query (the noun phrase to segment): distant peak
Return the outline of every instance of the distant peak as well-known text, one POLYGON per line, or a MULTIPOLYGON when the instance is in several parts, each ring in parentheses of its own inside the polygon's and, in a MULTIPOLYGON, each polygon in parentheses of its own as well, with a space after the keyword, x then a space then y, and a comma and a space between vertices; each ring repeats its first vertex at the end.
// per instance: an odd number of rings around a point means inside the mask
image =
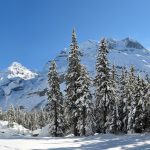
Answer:
POLYGON ((13 64, 11 65, 21 65, 19 62, 15 61, 11 63, 13 64))
POLYGON ((18 70, 29 70, 21 64, 22 63, 17 62, 13 62, 8 68, 9 71, 18 70))
POLYGON ((142 45, 137 41, 129 37, 126 38, 121 41, 125 42, 126 47, 129 48, 142 49, 146 49, 142 46, 144 45, 142 45))
POLYGON ((27 68, 22 65, 22 64, 18 62, 14 62, 8 67, 8 71, 9 75, 8 73, 8 78, 13 78, 17 77, 21 78, 25 80, 30 80, 28 79, 36 78, 34 77, 38 75, 37 74, 31 71, 27 68))
POLYGON ((113 38, 106 38, 107 41, 111 41, 116 42, 117 40, 113 38))
POLYGON ((130 37, 127 37, 122 40, 123 41, 127 41, 138 42, 136 40, 130 37))
POLYGON ((17 62, 12 62, 12 63, 9 68, 12 67, 19 67, 19 66, 23 67, 21 63, 17 62))

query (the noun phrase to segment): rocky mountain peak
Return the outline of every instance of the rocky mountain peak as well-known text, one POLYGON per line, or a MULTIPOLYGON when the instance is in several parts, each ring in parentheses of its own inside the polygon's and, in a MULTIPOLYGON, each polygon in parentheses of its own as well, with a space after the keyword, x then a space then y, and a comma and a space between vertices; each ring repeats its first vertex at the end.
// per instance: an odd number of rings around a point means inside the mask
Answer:
POLYGON ((125 42, 125 46, 128 48, 142 49, 145 49, 140 43, 135 40, 134 40, 131 38, 128 37, 124 39, 121 41, 125 42))
POLYGON ((8 68, 8 78, 14 78, 18 77, 24 79, 24 80, 28 80, 36 77, 37 75, 37 74, 31 71, 25 67, 21 64, 17 62, 13 62, 8 68))

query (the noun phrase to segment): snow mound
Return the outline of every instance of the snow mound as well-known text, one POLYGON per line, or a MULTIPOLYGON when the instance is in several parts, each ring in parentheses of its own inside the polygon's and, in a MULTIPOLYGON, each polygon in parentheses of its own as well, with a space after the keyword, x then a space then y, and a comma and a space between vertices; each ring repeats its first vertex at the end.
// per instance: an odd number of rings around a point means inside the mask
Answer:
POLYGON ((35 136, 42 137, 50 137, 49 130, 49 125, 44 126, 46 127, 42 127, 42 129, 39 129, 32 131, 32 136, 34 136, 37 137, 35 136))
POLYGON ((48 131, 49 131, 49 125, 47 125, 40 130, 39 131, 39 135, 37 136, 42 137, 49 137, 50 135, 48 131))
POLYGON ((66 135, 65 137, 74 137, 74 134, 68 134, 70 135, 66 135))
POLYGON ((37 75, 38 74, 34 73, 25 67, 21 65, 21 64, 17 62, 13 62, 11 66, 9 67, 8 68, 8 72, 9 72, 8 76, 9 80, 10 78, 14 78, 18 77, 24 79, 24 80, 28 80, 36 77, 37 75))
POLYGON ((0 121, 0 137, 6 137, 17 136, 30 135, 30 130, 29 130, 25 128, 21 125, 19 125, 16 123, 15 122, 13 127, 8 127, 8 121, 0 121))

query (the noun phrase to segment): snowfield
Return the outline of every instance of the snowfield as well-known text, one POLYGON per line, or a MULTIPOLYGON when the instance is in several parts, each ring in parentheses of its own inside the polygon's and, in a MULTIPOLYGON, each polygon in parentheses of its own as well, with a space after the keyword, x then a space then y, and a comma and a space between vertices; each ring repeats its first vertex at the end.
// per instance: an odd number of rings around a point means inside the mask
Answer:
POLYGON ((98 135, 86 137, 72 137, 58 138, 44 137, 40 138, 40 137, 35 138, 31 137, 20 137, 2 138, 1 136, 0 143, 0 150, 49 150, 91 150, 89 149, 96 150, 150 150, 150 135, 146 134, 124 135, 115 135, 108 134, 104 135, 98 135))
POLYGON ((69 135, 65 137, 58 138, 50 137, 46 137, 48 132, 48 126, 44 127, 41 131, 40 129, 33 132, 30 131, 22 126, 17 124, 18 123, 14 123, 14 127, 10 128, 7 121, 0 121, 0 150, 91 150, 89 149, 96 150, 150 150, 150 133, 144 134, 119 135, 105 134, 95 134, 94 136, 82 137, 73 137, 73 135, 69 135), (32 137, 33 133, 35 135, 36 133, 39 134, 39 137, 32 137))

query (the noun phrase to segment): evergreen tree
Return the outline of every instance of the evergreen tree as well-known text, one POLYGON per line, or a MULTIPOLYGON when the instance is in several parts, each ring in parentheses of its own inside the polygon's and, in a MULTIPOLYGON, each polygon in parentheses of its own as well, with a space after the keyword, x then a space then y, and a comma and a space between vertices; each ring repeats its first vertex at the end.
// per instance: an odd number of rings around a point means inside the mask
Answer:
POLYGON ((38 123, 40 128, 44 127, 46 124, 46 115, 44 110, 42 108, 38 114, 38 123))
POLYGON ((142 78, 142 82, 143 96, 142 106, 144 113, 144 123, 143 121, 144 126, 144 130, 146 131, 150 131, 150 84, 149 80, 150 82, 148 75, 147 76, 146 80, 143 80, 142 78))
POLYGON ((56 137, 58 136, 62 136, 64 131, 63 130, 63 125, 64 119, 62 118, 63 116, 62 112, 63 102, 62 94, 60 90, 59 76, 58 75, 56 68, 56 64, 53 60, 51 63, 50 69, 48 74, 48 78, 49 88, 47 95, 48 93, 48 103, 47 108, 48 106, 49 121, 50 125, 49 126, 49 131, 51 135, 56 137))
POLYGON ((133 110, 132 110, 134 115, 133 128, 134 132, 139 133, 143 132, 144 131, 145 121, 145 110, 143 108, 145 107, 142 107, 146 104, 144 104, 145 102, 144 97, 144 93, 143 89, 144 90, 143 86, 142 79, 140 79, 139 75, 136 80, 135 95, 135 105, 133 110))
POLYGON ((75 136, 79 135, 79 132, 77 126, 79 115, 79 111, 76 105, 76 102, 79 97, 78 88, 78 80, 81 75, 81 68, 79 56, 78 44, 77 43, 75 30, 73 30, 72 35, 72 42, 70 46, 71 51, 70 52, 69 57, 68 68, 66 78, 66 101, 67 99, 66 106, 66 116, 69 127, 70 125, 71 131, 75 136))
POLYGON ((39 125, 38 127, 38 115, 36 110, 34 110, 31 114, 30 116, 31 118, 30 122, 31 120, 30 124, 31 122, 31 128, 33 132, 35 130, 38 129, 39 125))
POLYGON ((118 133, 120 129, 121 123, 120 123, 118 111, 119 101, 118 92, 119 94, 118 88, 117 81, 118 83, 117 79, 118 80, 116 69, 114 65, 113 64, 111 71, 111 77, 110 79, 112 83, 112 86, 110 83, 110 87, 109 87, 111 91, 109 92, 111 93, 109 93, 111 97, 110 96, 109 105, 109 111, 108 113, 106 125, 107 125, 107 132, 112 133, 118 133))
POLYGON ((23 122, 24 125, 23 126, 31 130, 33 130, 34 126, 33 128, 34 120, 32 120, 32 114, 27 112, 24 112, 23 115, 23 120, 22 118, 23 122))
POLYGON ((8 125, 9 127, 13 127, 13 123, 15 122, 15 111, 13 105, 10 105, 9 109, 8 107, 7 115, 8 125))
POLYGON ((15 110, 16 121, 18 124, 22 124, 22 112, 18 106, 15 110))
POLYGON ((125 67, 123 68, 122 69, 119 86, 120 86, 119 91, 120 91, 119 100, 119 107, 118 105, 119 110, 118 108, 119 114, 119 119, 121 123, 120 128, 120 132, 127 133, 128 117, 128 104, 129 106, 128 102, 129 102, 127 98, 128 94, 127 81, 128 83, 128 73, 125 67))
POLYGON ((145 103, 144 107, 143 105, 145 112, 145 129, 146 131, 150 131, 150 78, 148 74, 146 76, 145 86, 144 90, 145 89, 144 91, 145 95, 144 99, 145 103))
POLYGON ((128 132, 133 133, 135 132, 134 128, 135 124, 134 125, 135 117, 135 111, 136 103, 135 96, 136 92, 135 94, 136 90, 135 92, 136 83, 135 80, 136 82, 135 78, 136 79, 134 71, 134 67, 132 65, 131 67, 128 80, 127 85, 127 99, 128 103, 127 107, 128 111, 128 123, 127 128, 128 132))
POLYGON ((146 82, 150 83, 150 79, 149 74, 146 74, 145 77, 146 82))
POLYGON ((113 107, 112 107, 115 100, 115 96, 113 91, 113 87, 111 79, 110 72, 109 63, 107 57, 108 51, 107 44, 105 39, 102 39, 100 43, 100 45, 97 58, 96 67, 96 73, 95 82, 96 90, 95 94, 96 100, 96 108, 95 112, 96 112, 97 128, 97 132, 107 133, 106 132, 106 128, 108 128, 108 125, 110 121, 110 115, 111 117, 113 107))
POLYGON ((85 67, 83 65, 81 68, 81 76, 78 78, 77 83, 78 88, 77 91, 79 94, 79 96, 75 103, 80 113, 78 120, 78 125, 77 125, 80 135, 89 135, 94 134, 94 130, 95 125, 94 116, 93 112, 94 108, 92 101, 92 95, 90 91, 90 87, 91 81, 85 67))
POLYGON ((0 109, 0 120, 3 120, 3 112, 1 106, 0 109))

